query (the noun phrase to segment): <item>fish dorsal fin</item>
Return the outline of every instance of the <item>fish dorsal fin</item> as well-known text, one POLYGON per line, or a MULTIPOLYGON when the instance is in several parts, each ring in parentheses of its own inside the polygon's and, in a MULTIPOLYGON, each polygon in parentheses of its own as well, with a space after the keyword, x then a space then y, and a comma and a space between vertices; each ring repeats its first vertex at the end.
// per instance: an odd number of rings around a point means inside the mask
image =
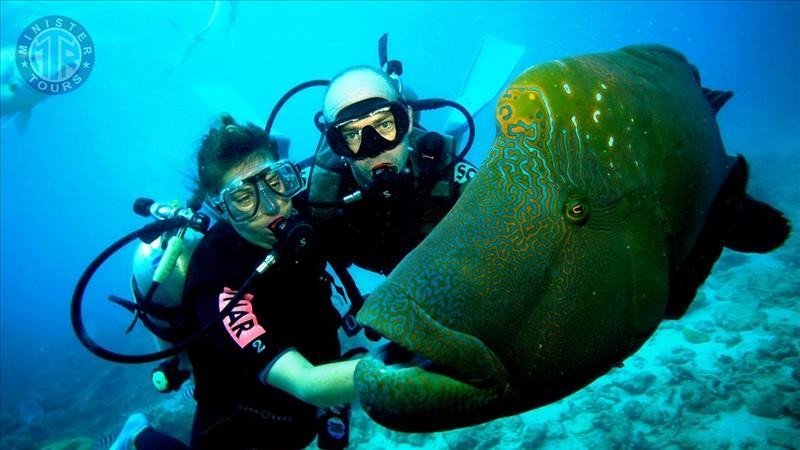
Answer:
POLYGON ((706 88, 702 88, 702 92, 711 107, 714 114, 716 115, 721 109, 734 95, 733 91, 721 91, 713 90, 706 88))

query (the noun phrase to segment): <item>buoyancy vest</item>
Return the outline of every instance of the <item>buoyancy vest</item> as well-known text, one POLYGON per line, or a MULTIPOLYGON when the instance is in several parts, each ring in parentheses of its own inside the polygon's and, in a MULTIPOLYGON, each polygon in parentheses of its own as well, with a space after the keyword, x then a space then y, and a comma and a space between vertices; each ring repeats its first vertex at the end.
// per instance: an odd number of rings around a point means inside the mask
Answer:
MULTIPOLYGON (((458 174, 474 173, 474 166, 467 162, 458 161, 455 165, 454 142, 452 137, 424 130, 420 128, 413 128, 408 139, 411 150, 409 157, 409 165, 415 178, 415 189, 422 192, 429 192, 429 196, 444 199, 457 197, 462 187, 470 177, 458 174), (466 170, 462 166, 459 173, 454 169, 460 165, 467 166, 466 170)), ((318 220, 327 220, 333 218, 343 198, 359 189, 346 158, 334 154, 328 146, 324 146, 318 153, 309 172, 309 182, 308 199, 311 205, 311 215, 318 220)))

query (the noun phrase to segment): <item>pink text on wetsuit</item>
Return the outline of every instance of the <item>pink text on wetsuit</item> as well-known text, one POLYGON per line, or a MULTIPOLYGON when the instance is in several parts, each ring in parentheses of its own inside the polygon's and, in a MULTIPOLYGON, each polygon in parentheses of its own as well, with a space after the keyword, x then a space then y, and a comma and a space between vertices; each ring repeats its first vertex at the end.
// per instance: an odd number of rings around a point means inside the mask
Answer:
MULTIPOLYGON (((266 333, 265 329, 259 325, 257 318, 253 312, 252 302, 255 297, 251 294, 245 294, 231 312, 223 318, 223 322, 227 331, 240 348, 244 348, 260 336, 266 333)), ((230 300, 235 296, 236 292, 226 287, 219 296, 219 310, 222 311, 230 300)))

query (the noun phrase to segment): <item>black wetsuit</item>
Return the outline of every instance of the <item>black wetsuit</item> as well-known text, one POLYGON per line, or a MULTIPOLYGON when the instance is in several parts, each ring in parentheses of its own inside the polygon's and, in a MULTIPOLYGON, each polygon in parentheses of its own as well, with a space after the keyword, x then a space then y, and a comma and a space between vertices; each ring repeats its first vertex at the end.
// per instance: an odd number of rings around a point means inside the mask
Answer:
POLYGON ((335 200, 362 189, 357 183, 349 167, 345 165, 344 160, 325 148, 318 157, 320 166, 316 167, 311 189, 295 203, 309 210, 315 227, 322 239, 329 259, 344 266, 354 263, 360 267, 386 275, 412 250, 419 244, 449 211, 460 195, 469 176, 460 181, 454 172, 452 145, 446 144, 439 134, 415 130, 411 137, 411 143, 415 150, 410 153, 405 174, 396 175, 389 188, 392 194, 388 197, 381 195, 382 189, 373 188, 366 191, 363 199, 342 207, 316 207, 314 202, 335 200), (335 179, 329 176, 336 172, 335 179), (307 205, 310 195, 311 203, 307 205))
MULTIPOLYGON (((330 302, 330 279, 324 270, 325 262, 318 259, 300 262, 284 258, 255 280, 247 296, 222 323, 218 323, 203 337, 195 342, 188 350, 195 378, 197 409, 192 430, 192 449, 304 448, 315 438, 317 408, 260 381, 261 373, 288 349, 295 349, 315 365, 332 361, 338 358, 340 350, 337 334, 340 318, 330 302)), ((188 269, 183 298, 186 323, 190 329, 195 329, 215 317, 266 255, 267 251, 251 244, 240 237, 230 225, 220 221, 205 236, 193 255, 188 269)))
MULTIPOLYGON (((393 198, 382 198, 378 195, 368 195, 362 200, 339 211, 335 219, 315 224, 326 246, 326 252, 330 258, 347 264, 351 262, 366 269, 387 275, 410 251, 416 247, 449 210, 455 201, 456 196, 434 197, 430 195, 430 189, 419 189, 413 175, 399 176, 392 189, 393 198)), ((358 190, 355 180, 351 177, 343 179, 343 184, 349 186, 352 191, 358 190)))

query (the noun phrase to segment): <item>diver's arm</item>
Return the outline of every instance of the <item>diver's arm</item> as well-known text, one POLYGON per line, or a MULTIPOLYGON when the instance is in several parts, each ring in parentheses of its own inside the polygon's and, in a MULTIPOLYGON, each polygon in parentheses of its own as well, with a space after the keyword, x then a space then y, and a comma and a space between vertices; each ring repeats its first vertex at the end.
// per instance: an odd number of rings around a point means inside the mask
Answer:
POLYGON ((320 407, 344 404, 355 400, 355 393, 353 375, 358 360, 350 360, 314 366, 305 357, 295 350, 289 350, 278 358, 261 378, 264 383, 278 388, 307 403, 320 407))

